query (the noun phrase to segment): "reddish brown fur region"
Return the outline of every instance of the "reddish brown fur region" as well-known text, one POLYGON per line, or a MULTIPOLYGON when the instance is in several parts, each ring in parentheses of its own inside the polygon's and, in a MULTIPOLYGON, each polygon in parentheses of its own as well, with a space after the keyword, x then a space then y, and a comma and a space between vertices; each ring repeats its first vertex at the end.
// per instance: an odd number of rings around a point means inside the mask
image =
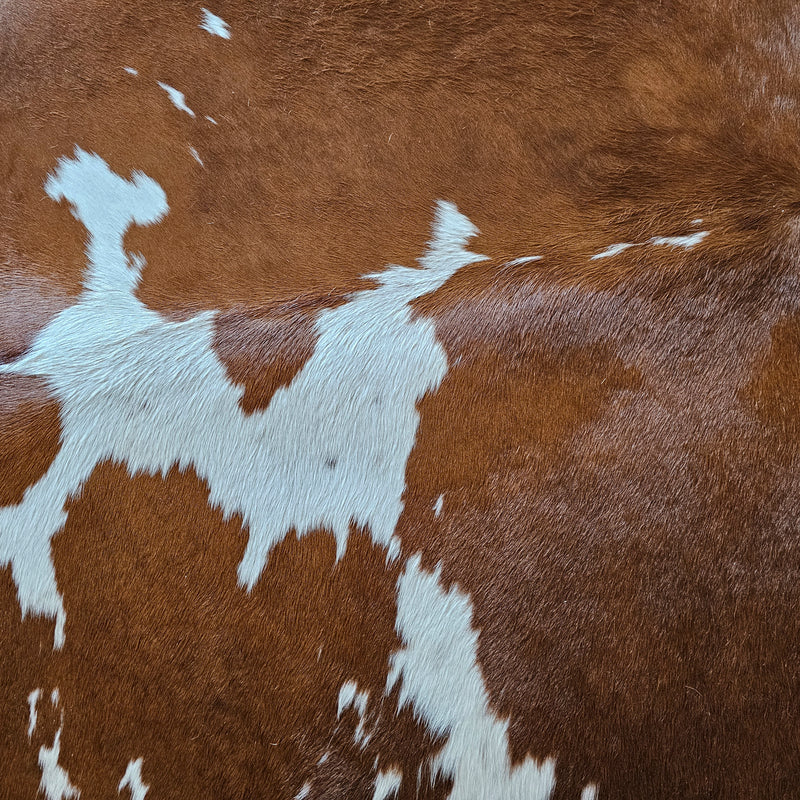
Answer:
POLYGON ((215 337, 213 345, 219 358, 225 364, 229 380, 245 387, 240 404, 246 414, 265 409, 269 404, 275 391, 282 386, 288 386, 313 353, 317 338, 314 328, 315 316, 320 310, 337 305, 342 300, 327 296, 322 298, 305 298, 271 307, 249 308, 245 306, 234 307, 218 315, 215 321, 215 337))
POLYGON ((60 446, 60 431, 59 404, 49 395, 46 385, 38 377, 4 376, 0 380, 0 475, 4 476, 0 484, 0 505, 10 505, 20 502, 26 488, 41 478, 57 454, 60 446))
MULTIPOLYGON (((556 798, 577 798, 586 782, 596 782, 600 799, 792 798, 800 784, 800 561, 798 447, 800 440, 800 68, 797 4, 777 0, 461 1, 311 3, 234 1, 213 7, 232 27, 229 43, 198 29, 199 8, 182 2, 20 1, 0 5, 0 217, 0 362, 19 357, 38 330, 80 293, 86 260, 84 227, 43 192, 44 177, 77 145, 100 154, 118 174, 141 170, 164 187, 171 210, 161 224, 130 230, 124 245, 147 258, 137 296, 162 314, 183 318, 200 309, 218 309, 214 346, 248 413, 263 409, 305 364, 315 348, 314 320, 388 263, 410 264, 424 251, 436 199, 452 200, 482 231, 470 246, 491 259, 460 270, 440 291, 414 302, 414 313, 433 319, 450 368, 439 390, 423 399, 399 528, 404 557, 415 552, 471 597, 481 667, 494 713, 509 719, 512 759, 556 757, 556 798), (686 234, 701 228, 711 233, 691 250, 640 245, 607 259, 589 260, 611 244, 686 234), (172 106, 156 79, 184 91, 194 119, 172 106), (543 260, 512 267, 507 261, 534 254, 543 260)), ((96 468, 52 546, 67 615, 66 647, 52 652, 52 622, 21 617, 10 569, 0 570, 0 798, 34 797, 38 784, 37 747, 51 742, 59 721, 47 707, 57 685, 64 714, 61 761, 85 800, 113 797, 128 759, 141 757, 150 798, 292 798, 307 780, 312 798, 371 798, 375 762, 403 769, 400 798, 448 796, 446 781, 428 788, 429 759, 441 746, 392 695, 381 700, 395 634, 395 584, 400 566, 355 529, 340 562, 327 530, 281 542, 250 595, 235 582, 247 535, 239 519, 224 520, 193 471, 130 477, 123 465, 96 468), (346 679, 368 690, 372 738, 364 750, 354 743, 355 712, 336 717, 337 692, 346 679), (27 741, 27 694, 42 687, 38 732, 27 741)), ((12 503, 46 470, 58 447, 58 408, 42 385, 0 377, 0 502, 12 503)))
MULTIPOLYGON (((209 508, 207 487, 191 472, 130 479, 124 467, 97 468, 79 500, 70 503, 68 524, 53 542, 54 559, 68 615, 65 648, 52 656, 50 679, 59 686, 64 713, 61 762, 86 799, 112 797, 129 758, 144 757, 143 778, 155 797, 174 798, 294 797, 304 781, 312 782, 313 797, 372 797, 368 783, 376 756, 413 773, 433 744, 405 712, 399 723, 403 738, 389 748, 379 743, 390 735, 379 727, 376 740, 362 751, 352 741, 356 723, 349 712, 336 721, 337 695, 343 681, 352 680, 377 700, 382 695, 389 654, 399 646, 394 632, 396 567, 386 568, 386 555, 362 533, 353 530, 345 556, 336 563, 333 536, 318 531, 298 540, 291 535, 274 550, 261 580, 250 595, 237 586, 235 573, 247 540, 239 519, 223 520, 219 511, 209 508), (327 750, 333 753, 323 764, 317 764, 327 750)), ((383 725, 395 734, 397 706, 391 699, 383 706, 383 725)), ((10 741, 15 752, 26 742, 10 741)))

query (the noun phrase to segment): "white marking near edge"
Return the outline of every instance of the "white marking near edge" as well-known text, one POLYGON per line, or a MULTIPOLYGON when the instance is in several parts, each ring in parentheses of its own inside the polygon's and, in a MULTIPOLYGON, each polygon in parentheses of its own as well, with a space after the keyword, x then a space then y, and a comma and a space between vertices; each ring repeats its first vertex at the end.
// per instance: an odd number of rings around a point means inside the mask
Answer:
POLYGON ((438 387, 448 368, 431 319, 412 316, 409 302, 442 286, 458 269, 484 258, 463 248, 477 230, 450 202, 437 204, 432 238, 419 268, 392 266, 369 277, 379 285, 353 293, 345 304, 319 312, 315 325, 318 340, 313 354, 289 386, 278 389, 267 409, 246 416, 238 405, 245 389, 231 383, 213 348, 215 312, 204 312, 182 322, 170 321, 143 305, 134 294, 144 260, 123 251, 123 235, 132 224, 151 225, 168 211, 165 194, 156 182, 136 171, 128 181, 112 172, 100 157, 76 148, 74 158, 62 158, 44 186, 52 200, 65 199, 89 233, 85 290, 76 303, 54 317, 19 360, 0 366, 0 373, 43 376, 61 405, 62 446, 45 475, 27 489, 20 504, 0 508, 0 565, 11 562, 21 609, 56 619, 55 648, 63 645, 65 615, 50 554, 50 539, 64 526, 66 499, 78 493, 98 463, 108 460, 127 465, 130 474, 156 474, 192 466, 209 488, 209 503, 229 517, 239 512, 250 535, 238 573, 239 584, 250 590, 261 575, 271 549, 293 528, 299 538, 312 529, 325 528, 335 536, 338 556, 344 553, 351 524, 368 528, 375 543, 397 553, 399 546, 392 536, 402 509, 406 466, 419 423, 416 401, 438 387))
POLYGON ((28 695, 27 699, 29 710, 28 738, 30 740, 36 727, 38 717, 37 708, 38 701, 42 690, 37 688, 28 695))
POLYGON ((591 256, 590 260, 595 260, 608 257, 612 257, 625 250, 638 245, 631 243, 618 243, 610 246, 606 250, 591 256))
POLYGON ((125 66, 127 67, 122 68, 128 73, 135 76, 138 76, 138 72, 139 71, 134 68, 125 66))
POLYGON ((438 518, 442 512, 444 499, 444 494, 440 494, 433 506, 434 515, 438 518))
POLYGON ((439 572, 429 573, 421 569, 418 553, 409 559, 398 581, 396 628, 405 646, 391 656, 391 668, 387 681, 387 693, 400 681, 399 706, 411 705, 416 717, 424 721, 435 736, 446 736, 446 742, 431 764, 433 773, 444 775, 454 780, 450 800, 481 800, 488 797, 501 797, 505 800, 547 800, 555 784, 555 760, 550 758, 540 765, 528 757, 514 768, 510 761, 508 747, 508 721, 496 717, 491 711, 487 692, 477 659, 478 632, 471 627, 472 609, 469 597, 455 586, 446 592, 439 583, 439 572))
POLYGON ((185 96, 182 92, 167 84, 159 81, 158 86, 164 90, 168 95, 171 101, 176 108, 185 112, 194 118, 196 113, 185 103, 185 96))
POLYGON ((311 784, 306 781, 295 796, 295 800, 304 800, 309 794, 311 790, 311 784))
POLYGON ((205 118, 207 120, 213 124, 216 125, 218 124, 216 120, 210 116, 206 115, 205 118))
POLYGON ((230 26, 222 18, 214 14, 205 8, 202 8, 203 15, 203 19, 199 27, 214 35, 227 39, 231 39, 230 26))
POLYGON ((654 237, 650 239, 650 243, 654 245, 663 245, 677 248, 678 247, 689 249, 698 244, 708 235, 709 231, 699 231, 690 235, 667 237, 654 237))
POLYGON ((80 790, 71 783, 68 773, 58 764, 60 753, 60 741, 62 729, 60 727, 55 735, 53 744, 50 748, 43 746, 39 748, 38 762, 42 772, 42 776, 39 788, 39 792, 44 794, 47 800, 69 800, 80 797, 80 790))
POLYGON ((142 771, 143 757, 129 761, 123 777, 120 781, 118 787, 118 793, 121 793, 124 788, 129 788, 131 796, 131 800, 143 800, 150 787, 143 782, 141 769, 142 771))
POLYGON ((402 781, 402 773, 395 769, 386 770, 378 772, 375 781, 375 786, 372 800, 388 800, 389 797, 396 796, 400 788, 402 781))
POLYGON ((194 159, 202 166, 204 166, 204 163, 199 155, 198 151, 193 147, 189 146, 189 150, 194 159))
POLYGON ((591 783, 585 786, 582 790, 580 800, 596 800, 597 792, 597 788, 595 784, 591 783))

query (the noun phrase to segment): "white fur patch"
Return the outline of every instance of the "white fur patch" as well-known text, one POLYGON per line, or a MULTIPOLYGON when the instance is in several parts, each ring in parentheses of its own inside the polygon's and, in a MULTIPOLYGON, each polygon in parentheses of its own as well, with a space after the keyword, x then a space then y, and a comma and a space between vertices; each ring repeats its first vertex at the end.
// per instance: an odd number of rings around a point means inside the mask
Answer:
POLYGON ((158 86, 164 90, 175 107, 190 115, 191 117, 195 118, 195 112, 185 103, 185 96, 182 92, 167 84, 159 81, 158 86))
MULTIPOLYGON (((603 251, 591 256, 589 260, 595 260, 614 256, 630 248, 643 246, 643 244, 649 244, 657 246, 666 246, 678 248, 690 249, 701 242, 709 233, 709 231, 699 231, 689 235, 666 237, 653 237, 646 243, 620 243, 611 245, 603 251)), ((692 224, 702 223, 702 219, 695 219, 692 224)))
POLYGON ((433 505, 433 509, 435 517, 439 517, 443 509, 444 499, 444 494, 441 494, 437 499, 433 505))
POLYGON ((127 67, 127 66, 122 69, 129 74, 134 76, 138 76, 138 72, 139 71, 134 68, 130 67, 127 67))
POLYGON ((521 257, 513 259, 505 263, 506 266, 512 266, 521 265, 538 261, 542 259, 542 256, 533 256, 521 257))
POLYGON ((138 759, 129 761, 125 772, 118 786, 118 793, 121 793, 123 789, 127 788, 130 790, 131 800, 144 800, 145 796, 149 790, 149 786, 143 782, 141 770, 143 762, 143 757, 138 759))
POLYGON ((634 243, 618 243, 610 246, 603 251, 592 256, 590 260, 595 260, 614 256, 624 251, 629 248, 636 246, 634 243))
POLYGON ((344 683, 340 689, 338 700, 337 717, 340 717, 344 710, 351 707, 355 708, 359 716, 359 720, 354 735, 355 742, 364 747, 371 737, 371 734, 366 733, 366 711, 369 694, 367 690, 359 692, 356 682, 348 681, 344 683))
POLYGON ((61 728, 56 733, 52 747, 42 746, 39 751, 38 760, 42 773, 39 790, 48 800, 70 800, 80 797, 80 790, 71 783, 68 773, 59 765, 61 728))
POLYGON ((699 231, 692 234, 683 236, 661 237, 653 237, 650 241, 651 244, 656 245, 671 246, 669 247, 678 248, 690 249, 701 242, 708 235, 709 231, 699 231))
POLYGON ((311 788, 311 784, 306 781, 295 796, 295 800, 303 800, 310 794, 311 788))
POLYGON ((391 797, 396 796, 400 788, 402 781, 402 773, 394 769, 391 769, 383 771, 379 771, 376 776, 373 796, 372 800, 387 800, 391 797))
POLYGON ((582 791, 580 800, 596 800, 597 792, 597 788, 595 784, 590 783, 585 786, 582 791))
MULTIPOLYGON (((313 354, 288 387, 277 389, 268 408, 248 416, 238 407, 244 388, 231 384, 212 346, 215 314, 207 311, 182 322, 169 321, 141 304, 134 294, 144 259, 125 252, 122 241, 129 226, 154 224, 168 212, 166 197, 156 182, 138 172, 127 180, 113 173, 101 158, 76 148, 74 158, 62 158, 44 186, 52 199, 65 199, 88 232, 86 288, 76 303, 55 316, 20 359, 0 367, 0 373, 42 376, 61 405, 62 447, 45 475, 26 491, 20 504, 0 509, 0 564, 11 562, 22 610, 56 618, 55 647, 64 643, 65 616, 50 555, 50 540, 64 526, 64 503, 78 492, 99 462, 125 463, 131 475, 192 467, 209 486, 209 502, 228 517, 240 513, 250 536, 238 572, 239 584, 250 590, 260 576, 271 549, 292 529, 300 536, 317 527, 331 531, 342 555, 351 524, 367 527, 374 542, 397 556, 400 548, 393 532, 403 508, 406 463, 417 435, 417 400, 441 384, 448 362, 429 319, 412 316, 409 302, 439 288, 460 268, 483 258, 464 248, 477 229, 450 203, 437 204, 432 238, 418 268, 393 266, 369 276, 378 286, 353 293, 342 306, 321 311, 314 322, 318 340, 313 354)), ((400 681, 400 702, 447 742, 430 766, 453 780, 452 800, 492 797, 532 800, 548 797, 554 784, 554 760, 538 764, 529 758, 512 768, 508 751, 508 722, 493 715, 477 658, 477 640, 469 597, 455 586, 446 593, 436 575, 421 570, 419 555, 408 560, 398 582, 397 629, 404 647, 393 655, 387 690, 400 681)), ((42 786, 49 800, 77 797, 78 791, 58 764, 60 729, 52 748, 41 748, 42 786)), ((353 703, 364 717, 368 698, 350 681, 340 689, 339 712, 353 703)))
POLYGON ((38 701, 42 690, 37 688, 30 693, 27 698, 29 709, 29 721, 27 734, 30 740, 36 727, 38 718, 37 707, 38 701))
POLYGON ((212 346, 214 312, 205 312, 183 322, 169 321, 142 305, 133 293, 144 261, 123 251, 123 235, 132 224, 149 225, 161 219, 168 209, 162 188, 139 172, 127 181, 111 171, 102 159, 77 148, 74 158, 62 158, 44 188, 53 199, 65 199, 89 233, 86 289, 77 302, 51 320, 21 359, 0 367, 0 373, 43 376, 62 407, 62 447, 44 477, 26 490, 22 503, 0 509, 0 564, 11 562, 22 610, 56 618, 55 647, 63 644, 65 616, 50 555, 50 539, 64 526, 64 502, 79 491, 98 463, 108 460, 126 464, 130 473, 166 473, 174 464, 183 470, 191 465, 210 487, 210 502, 229 516, 240 512, 250 537, 238 570, 239 584, 250 589, 259 578, 271 548, 293 528, 299 537, 316 527, 330 530, 336 538, 338 556, 345 550, 350 524, 367 526, 375 543, 399 551, 392 536, 402 508, 406 463, 415 439, 419 418, 415 403, 427 392, 437 389, 448 366, 430 320, 412 317, 408 302, 440 287, 459 268, 483 258, 462 248, 477 229, 449 203, 438 203, 432 240, 419 269, 394 266, 370 276, 379 286, 354 293, 344 305, 320 312, 315 325, 319 340, 312 356, 290 385, 277 390, 268 408, 247 417, 238 406, 244 388, 231 384, 212 346))
POLYGON ((203 17, 199 27, 214 35, 227 39, 231 39, 230 26, 222 18, 214 14, 205 8, 201 8, 203 17))
POLYGON ((198 152, 195 148, 190 146, 189 150, 193 158, 202 166, 204 166, 204 163, 201 158, 198 152))
POLYGON ((438 571, 432 574, 421 569, 419 554, 409 559, 398 581, 398 611, 396 627, 404 646, 392 656, 390 673, 387 680, 387 693, 400 681, 399 706, 411 706, 416 717, 422 720, 436 736, 446 736, 446 743, 431 765, 434 774, 442 774, 454 780, 450 800, 482 800, 491 796, 508 800, 547 800, 555 784, 555 763, 552 758, 539 765, 529 757, 515 768, 511 765, 508 747, 508 722, 493 715, 477 658, 478 633, 471 626, 472 609, 469 597, 455 586, 446 592, 440 584, 438 571))

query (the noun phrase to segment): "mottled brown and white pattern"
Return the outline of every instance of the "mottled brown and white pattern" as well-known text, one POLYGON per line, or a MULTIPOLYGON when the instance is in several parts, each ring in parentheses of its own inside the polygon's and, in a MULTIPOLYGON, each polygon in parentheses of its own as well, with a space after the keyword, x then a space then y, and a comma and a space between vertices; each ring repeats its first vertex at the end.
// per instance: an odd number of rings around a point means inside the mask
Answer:
POLYGON ((0 0, 0 798, 167 800, 242 799, 609 800, 796 797, 800 769, 800 5, 782 0, 406 2, 149 2, 0 0))

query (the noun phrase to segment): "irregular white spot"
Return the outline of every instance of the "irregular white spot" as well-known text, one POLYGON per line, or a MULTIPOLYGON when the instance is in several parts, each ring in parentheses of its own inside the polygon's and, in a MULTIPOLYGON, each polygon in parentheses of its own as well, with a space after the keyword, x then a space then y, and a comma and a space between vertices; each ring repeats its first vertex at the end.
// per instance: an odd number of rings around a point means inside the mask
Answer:
POLYGON ((337 718, 341 716, 341 714, 344 710, 352 705, 357 692, 357 684, 352 681, 346 681, 340 688, 338 699, 337 718))
POLYGON ((582 791, 580 800, 596 800, 597 788, 595 784, 590 783, 585 786, 582 791))
POLYGON ((339 693, 338 700, 337 718, 341 716, 342 712, 348 708, 354 707, 358 713, 359 719, 354 735, 355 742, 364 746, 370 737, 365 732, 365 718, 369 692, 367 691, 358 692, 358 688, 356 683, 352 681, 347 681, 342 686, 339 693))
POLYGON ((592 256, 590 260, 595 260, 614 256, 623 251, 637 245, 633 243, 618 243, 610 246, 605 250, 592 256))
POLYGON ((444 498, 444 494, 441 494, 434 503, 433 508, 434 513, 435 517, 439 517, 442 511, 443 507, 444 498))
POLYGON ((39 788, 39 792, 44 794, 47 800, 69 800, 80 797, 80 791, 72 784, 66 771, 59 765, 61 729, 60 727, 55 736, 53 744, 50 748, 43 746, 39 748, 38 762, 42 772, 42 776, 39 788))
POLYGON ((295 796, 295 800, 304 800, 309 794, 311 790, 311 784, 306 781, 295 796))
POLYGON ((57 706, 59 702, 60 697, 59 688, 54 688, 51 693, 51 703, 53 706, 57 706))
POLYGON ((159 81, 158 84, 168 95, 171 101, 176 108, 185 112, 194 118, 196 113, 185 103, 185 95, 180 91, 169 85, 159 81))
POLYGON ((271 548, 293 528, 298 536, 323 527, 335 535, 338 557, 344 553, 351 524, 368 528, 375 543, 391 549, 393 533, 402 509, 406 465, 419 424, 418 399, 439 387, 448 365, 431 320, 411 314, 409 302, 442 286, 459 268, 484 258, 463 248, 477 230, 451 203, 438 203, 431 241, 418 269, 394 266, 369 277, 379 285, 352 294, 345 304, 319 312, 315 325, 318 341, 313 354, 288 387, 277 389, 268 408, 246 416, 238 405, 244 389, 231 383, 213 348, 215 312, 204 312, 182 322, 170 321, 143 305, 133 294, 145 259, 125 253, 122 237, 132 224, 149 225, 161 219, 168 209, 165 195, 158 183, 136 171, 128 181, 112 172, 101 158, 76 148, 75 158, 62 158, 44 186, 51 199, 65 199, 88 232, 86 287, 77 302, 54 317, 19 360, 0 366, 0 373, 43 376, 61 405, 62 447, 44 476, 26 490, 21 503, 0 509, 0 565, 10 562, 22 610, 56 618, 55 647, 63 644, 65 616, 50 554, 50 539, 65 525, 65 500, 78 493, 97 464, 108 460, 127 465, 129 472, 156 474, 191 465, 209 488, 209 503, 229 517, 240 513, 250 536, 238 573, 239 584, 250 590, 261 574, 271 548))
POLYGON ((654 245, 664 245, 672 247, 680 247, 688 249, 699 243, 708 235, 709 231, 699 231, 693 234, 683 236, 663 237, 653 237, 649 242, 654 245))
POLYGON ((29 707, 28 737, 30 740, 36 727, 38 717, 37 706, 39 698, 42 690, 37 688, 28 695, 27 700, 29 707))
POLYGON ((387 800, 391 797, 396 795, 400 788, 402 781, 402 773, 394 769, 378 772, 375 782, 375 787, 373 795, 373 800, 387 800))
POLYGON ((700 224, 704 221, 703 220, 702 218, 697 218, 693 220, 692 220, 691 224, 694 225, 700 224))
POLYGON ((330 752, 326 751, 320 758, 317 763, 320 765, 326 762, 330 756, 330 752))
POLYGON ((142 769, 143 757, 129 761, 125 773, 118 786, 118 793, 121 793, 124 788, 129 788, 131 796, 131 800, 144 800, 146 794, 150 787, 143 782, 141 770, 142 769))
POLYGON ((511 765, 508 744, 508 721, 495 716, 490 709, 487 692, 477 659, 478 634, 471 626, 472 609, 469 597, 454 586, 446 593, 439 583, 439 571, 432 574, 421 570, 419 554, 409 559, 398 581, 398 607, 396 628, 405 646, 392 655, 387 694, 400 679, 399 705, 411 705, 416 717, 424 721, 434 735, 446 737, 446 743, 431 764, 433 772, 452 778, 453 784, 450 800, 481 800, 492 796, 509 800, 547 800, 555 784, 555 760, 550 758, 540 765, 529 757, 515 767, 511 765))
POLYGON ((214 14, 205 8, 202 8, 203 15, 203 19, 199 26, 213 35, 226 39, 231 39, 230 26, 222 18, 214 14))
POLYGON ((189 147, 189 150, 194 159, 202 166, 204 166, 204 164, 196 149, 193 147, 189 147))
POLYGON ((123 68, 126 72, 132 75, 137 76, 138 74, 138 70, 134 69, 136 68, 128 67, 127 66, 123 68))
POLYGON ((218 124, 216 120, 210 116, 205 116, 205 119, 212 123, 212 124, 216 125, 218 124))
POLYGON ((542 256, 530 256, 528 257, 524 257, 516 258, 505 263, 506 266, 510 266, 521 265, 541 260, 542 256))

